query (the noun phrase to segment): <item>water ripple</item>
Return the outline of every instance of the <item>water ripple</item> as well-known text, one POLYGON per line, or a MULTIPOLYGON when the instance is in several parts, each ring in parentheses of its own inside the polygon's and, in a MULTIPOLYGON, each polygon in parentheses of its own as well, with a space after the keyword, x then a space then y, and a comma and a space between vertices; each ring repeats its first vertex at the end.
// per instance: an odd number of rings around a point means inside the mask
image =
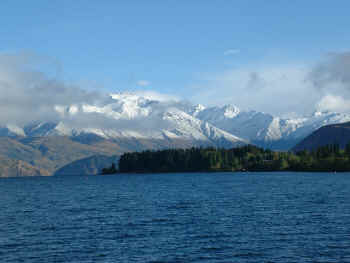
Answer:
POLYGON ((239 262, 350 262, 350 174, 305 173, 252 173, 246 174, 234 173, 202 174, 189 174, 124 175, 100 177, 74 177, 22 178, 0 179, 0 191, 2 195, 0 202, 0 262, 114 262, 239 262))

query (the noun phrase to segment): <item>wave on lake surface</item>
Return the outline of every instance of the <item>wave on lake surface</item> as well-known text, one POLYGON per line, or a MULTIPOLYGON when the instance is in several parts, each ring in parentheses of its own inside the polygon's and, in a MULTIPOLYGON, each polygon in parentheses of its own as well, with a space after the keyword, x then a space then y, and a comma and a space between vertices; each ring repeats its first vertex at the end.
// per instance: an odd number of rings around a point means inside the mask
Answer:
POLYGON ((190 174, 115 175, 117 176, 5 178, 0 180, 0 210, 0 252, 1 262, 267 262, 350 262, 350 173, 216 173, 194 173, 190 174))

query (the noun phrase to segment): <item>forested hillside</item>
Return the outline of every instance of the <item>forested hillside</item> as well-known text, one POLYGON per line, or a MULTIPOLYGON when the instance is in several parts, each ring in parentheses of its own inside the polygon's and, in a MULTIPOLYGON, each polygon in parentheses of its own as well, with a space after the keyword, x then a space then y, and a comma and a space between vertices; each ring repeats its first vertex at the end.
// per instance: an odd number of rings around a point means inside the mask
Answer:
MULTIPOLYGON (((173 149, 157 151, 147 151, 130 153, 126 153, 121 156, 119 163, 119 172, 124 173, 129 173, 133 172, 140 173, 180 172, 215 171, 350 171, 350 144, 348 144, 344 150, 335 144, 320 147, 313 151, 301 151, 296 153, 288 152, 276 152, 249 145, 237 148, 229 149, 203 148, 177 149, 173 149)), ((113 167, 104 169, 104 173, 113 173, 118 171, 113 167)))

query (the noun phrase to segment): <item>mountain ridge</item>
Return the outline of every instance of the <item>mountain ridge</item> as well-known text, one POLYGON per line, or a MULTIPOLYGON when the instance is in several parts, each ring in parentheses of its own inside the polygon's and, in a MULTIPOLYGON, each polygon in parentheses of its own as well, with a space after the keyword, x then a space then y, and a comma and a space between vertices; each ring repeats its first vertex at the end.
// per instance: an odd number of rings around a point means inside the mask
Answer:
POLYGON ((8 124, 0 128, 0 136, 14 137, 18 136, 31 137, 56 136, 65 136, 76 138, 92 135, 106 139, 124 139, 128 138, 145 139, 161 139, 178 138, 190 140, 199 140, 211 142, 226 140, 232 144, 236 142, 245 143, 252 143, 262 147, 270 147, 275 150, 287 150, 315 130, 325 125, 350 121, 350 114, 330 112, 316 112, 312 115, 298 118, 282 118, 266 113, 251 110, 247 111, 241 110, 234 105, 229 105, 210 107, 206 107, 200 104, 194 105, 184 101, 167 101, 154 99, 150 96, 144 96, 131 93, 116 93, 110 95, 109 100, 103 105, 90 105, 86 104, 78 105, 55 106, 58 113, 62 115, 61 121, 53 122, 43 122, 37 121, 23 127, 8 124))
POLYGON ((50 174, 78 160, 100 155, 107 156, 119 155, 129 151, 140 151, 149 149, 182 148, 208 146, 223 148, 230 148, 247 144, 254 144, 258 146, 275 150, 288 150, 314 131, 324 125, 350 121, 350 114, 327 112, 316 112, 312 115, 300 118, 280 118, 264 112, 241 110, 233 105, 225 105, 221 107, 206 107, 200 104, 194 105, 186 101, 157 99, 153 97, 127 93, 112 94, 104 103, 90 105, 86 104, 72 105, 55 105, 55 109, 61 118, 54 121, 44 121, 36 120, 24 125, 7 124, 0 127, 0 155, 16 160, 20 160, 45 171, 50 174))

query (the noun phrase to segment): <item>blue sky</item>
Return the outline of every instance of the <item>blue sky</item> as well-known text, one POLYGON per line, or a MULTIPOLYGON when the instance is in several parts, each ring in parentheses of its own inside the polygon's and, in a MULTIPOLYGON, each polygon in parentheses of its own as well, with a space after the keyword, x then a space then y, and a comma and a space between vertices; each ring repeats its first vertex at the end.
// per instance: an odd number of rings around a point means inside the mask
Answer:
MULTIPOLYGON (((270 68, 297 69, 316 64, 331 52, 347 52, 350 41, 350 19, 348 13, 350 6, 349 1, 222 1, 193 0, 189 1, 40 1, 15 1, 3 0, 1 4, 0 29, 0 53, 32 52, 52 62, 50 67, 43 66, 42 71, 57 71, 58 77, 68 82, 77 83, 87 89, 97 89, 105 91, 119 91, 134 90, 142 88, 170 94, 196 101, 202 100, 207 104, 211 104, 211 97, 223 89, 223 99, 217 98, 212 104, 234 103, 247 108, 264 108, 264 103, 259 106, 258 97, 251 106, 245 99, 242 103, 237 97, 235 88, 240 83, 236 81, 222 84, 220 78, 239 71, 254 72, 258 69, 261 74, 270 68)), ((267 111, 284 113, 289 110, 275 108, 267 111)))

